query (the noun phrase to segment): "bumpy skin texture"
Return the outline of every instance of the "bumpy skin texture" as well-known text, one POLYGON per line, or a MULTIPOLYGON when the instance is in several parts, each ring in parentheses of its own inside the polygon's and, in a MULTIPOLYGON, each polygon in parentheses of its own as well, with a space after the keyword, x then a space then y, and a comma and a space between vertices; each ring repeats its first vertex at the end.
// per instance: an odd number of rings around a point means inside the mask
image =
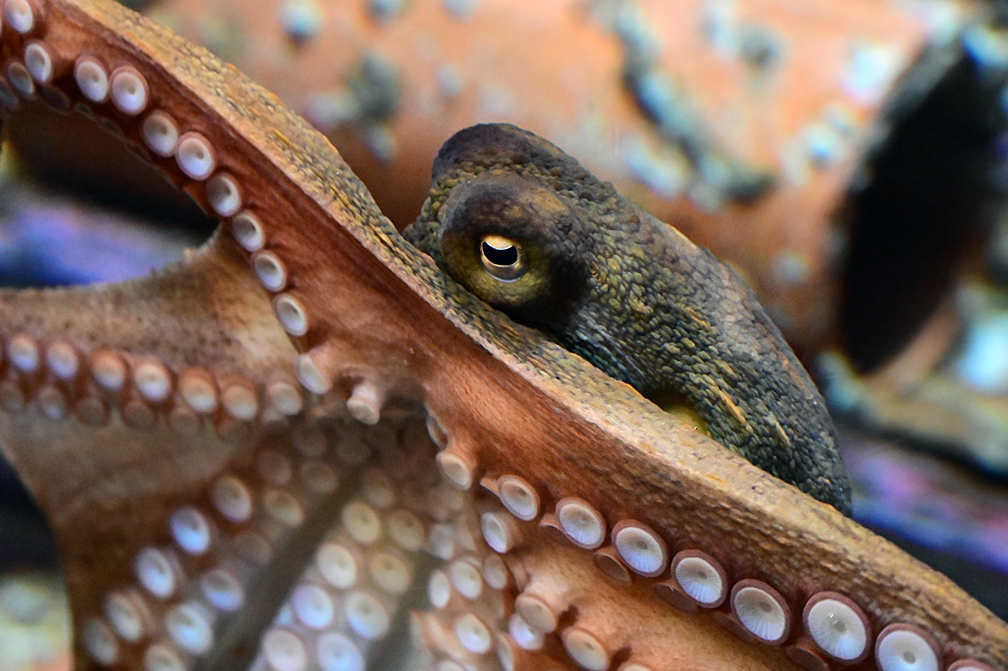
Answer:
POLYGON ((850 515, 850 483, 838 451, 834 429, 821 395, 750 290, 726 265, 674 229, 635 207, 551 143, 513 126, 491 123, 462 130, 444 143, 433 166, 433 187, 419 217, 403 234, 469 290, 516 320, 539 329, 557 342, 666 408, 681 403, 700 416, 713 437, 764 470, 850 515), (513 242, 525 267, 519 279, 499 280, 480 260, 487 235, 513 242))

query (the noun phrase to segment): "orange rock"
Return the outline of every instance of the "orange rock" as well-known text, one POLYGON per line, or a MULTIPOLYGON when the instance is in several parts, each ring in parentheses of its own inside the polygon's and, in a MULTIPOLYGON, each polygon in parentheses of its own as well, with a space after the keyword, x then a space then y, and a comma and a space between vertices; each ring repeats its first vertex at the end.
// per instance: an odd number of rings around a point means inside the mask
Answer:
POLYGON ((425 196, 432 156, 451 132, 480 121, 508 121, 547 137, 658 216, 736 265, 751 281, 792 344, 805 353, 814 352, 837 326, 839 273, 837 257, 845 232, 835 219, 865 148, 876 139, 888 99, 925 49, 956 35, 968 7, 952 2, 917 3, 817 0, 797 6, 777 0, 741 3, 688 0, 619 3, 471 1, 414 3, 317 1, 175 0, 155 5, 150 14, 190 38, 205 43, 257 79, 326 132, 369 187, 385 213, 401 227, 412 220, 425 196), (732 177, 734 171, 756 179, 748 185, 732 177), (732 198, 732 191, 748 191, 753 198, 732 198))

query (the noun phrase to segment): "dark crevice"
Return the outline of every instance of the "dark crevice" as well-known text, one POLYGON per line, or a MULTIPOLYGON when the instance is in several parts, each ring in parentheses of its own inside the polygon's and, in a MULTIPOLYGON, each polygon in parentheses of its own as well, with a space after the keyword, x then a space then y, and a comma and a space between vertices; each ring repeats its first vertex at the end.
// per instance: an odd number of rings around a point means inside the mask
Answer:
POLYGON ((6 163, 15 167, 15 179, 5 179, 0 187, 0 219, 4 234, 0 238, 0 286, 60 286, 121 280, 142 275, 178 259, 184 249, 206 241, 218 225, 184 193, 178 190, 121 138, 84 116, 62 114, 40 105, 4 120, 6 163))
POLYGON ((19 480, 11 465, 3 456, 0 449, 0 536, 5 540, 0 545, 0 575, 21 569, 56 568, 59 564, 58 551, 54 537, 43 514, 30 494, 19 480))
POLYGON ((841 316, 847 352, 860 372, 869 372, 900 352, 951 289, 958 269, 984 236, 985 210, 993 194, 991 176, 996 162, 995 141, 1005 124, 998 100, 999 87, 967 58, 960 58, 910 111, 895 101, 890 133, 867 160, 865 167, 866 187, 851 197, 840 217, 849 225, 850 240, 846 265, 846 294, 841 316))
MULTIPOLYGON (((219 633, 213 651, 194 665, 194 671, 226 671, 249 668, 260 648, 260 642, 266 630, 274 621, 278 612, 290 594, 305 569, 313 560, 315 552, 339 515, 340 511, 356 493, 354 487, 343 485, 326 497, 277 549, 268 564, 249 586, 245 599, 247 604, 255 604, 255 608, 243 608, 229 618, 219 633)), ((358 483, 363 467, 345 473, 347 483, 358 483)))

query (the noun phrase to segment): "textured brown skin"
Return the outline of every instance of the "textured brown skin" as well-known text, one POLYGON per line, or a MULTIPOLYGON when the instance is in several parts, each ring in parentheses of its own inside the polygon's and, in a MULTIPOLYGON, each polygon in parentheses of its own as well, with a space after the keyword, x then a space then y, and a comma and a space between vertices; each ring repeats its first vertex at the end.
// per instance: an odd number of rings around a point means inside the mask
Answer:
MULTIPOLYGON (((54 43, 69 57, 82 49, 134 63, 150 81, 158 106, 204 131, 270 221, 270 248, 280 252, 293 278, 290 292, 305 304, 312 326, 294 345, 317 354, 335 380, 344 370, 364 370, 426 406, 453 438, 453 449, 471 457, 485 475, 518 474, 551 498, 578 494, 602 512, 610 524, 630 516, 650 525, 676 546, 699 547, 723 560, 735 577, 756 577, 774 584, 796 609, 817 589, 840 590, 864 608, 875 632, 890 622, 912 622, 929 630, 941 646, 943 662, 970 655, 998 668, 1008 664, 1008 627, 954 584, 856 523, 765 473, 534 332, 502 318, 436 269, 432 261, 401 239, 327 141, 278 103, 275 98, 218 60, 115 4, 101 0, 71 0, 46 5, 54 43)), ((116 422, 97 430, 68 419, 54 423, 32 409, 17 416, 0 411, 0 444, 48 514, 65 560, 72 610, 78 622, 101 612, 103 594, 122 585, 137 549, 150 542, 167 543, 166 515, 219 473, 223 462, 238 459, 254 437, 236 447, 209 433, 206 446, 164 430, 144 434, 116 422)), ((94 288, 85 305, 79 292, 0 293, 2 329, 43 338, 58 334, 86 348, 108 338, 92 330, 99 314, 126 310, 104 327, 127 353, 157 356, 169 364, 185 363, 187 351, 208 365, 232 366, 262 381, 272 371, 268 363, 292 355, 262 289, 252 289, 232 241, 203 248, 170 274, 180 280, 94 288), (216 334, 248 345, 219 353, 201 345, 201 338, 216 334), (207 280, 222 301, 193 301, 187 288, 207 280), (152 328, 134 329, 135 316, 143 317, 152 328), (177 328, 191 318, 192 330, 177 328)), ((602 578, 590 554, 543 538, 531 523, 522 553, 529 576, 574 591, 578 616, 602 625, 654 669, 798 669, 781 650, 736 638, 705 615, 682 614, 657 599, 645 580, 626 586, 602 578)), ((522 659, 517 669, 575 668, 568 659, 546 664, 522 659)), ((184 182, 170 160, 158 163, 176 183, 184 182)), ((78 668, 99 668, 79 652, 78 668)), ((872 658, 850 669, 874 669, 872 658)))
POLYGON ((505 124, 482 124, 460 131, 444 144, 434 164, 432 190, 419 219, 404 231, 404 236, 434 258, 438 265, 481 298, 518 320, 543 330, 547 336, 662 405, 684 401, 703 421, 712 436, 764 470, 850 515, 850 482, 838 450, 835 430, 821 395, 749 288, 732 270, 707 251, 621 197, 610 183, 599 181, 559 148, 527 131, 505 124), (482 235, 498 234, 520 243, 524 253, 547 257, 523 277, 503 288, 477 263, 482 235), (535 282, 535 287, 517 288, 521 282, 535 282))

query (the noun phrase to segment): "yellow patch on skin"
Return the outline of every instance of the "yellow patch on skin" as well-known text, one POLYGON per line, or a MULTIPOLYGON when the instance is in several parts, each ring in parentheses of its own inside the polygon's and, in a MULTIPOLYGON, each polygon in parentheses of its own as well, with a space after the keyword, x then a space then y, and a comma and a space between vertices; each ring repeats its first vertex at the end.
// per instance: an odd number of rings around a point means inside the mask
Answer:
POLYGON ((732 379, 737 377, 735 370, 726 362, 717 358, 714 363, 723 370, 727 378, 732 379))
POLYGON ((698 412, 691 406, 687 404, 676 403, 668 406, 661 406, 664 411, 686 424, 692 425, 694 429, 700 432, 704 435, 710 437, 710 433, 705 422, 698 412))
MULTIPOLYGON (((720 388, 717 388, 717 393, 731 414, 739 423, 739 424, 744 426, 747 424, 747 420, 742 410, 740 409, 726 392, 720 388)), ((778 423, 777 425, 783 434, 783 430, 778 423)))
POLYGON ((628 307, 635 315, 644 316, 651 314, 653 312, 653 308, 643 299, 635 297, 628 302, 628 307))
POLYGON ((692 329, 694 332, 702 330, 710 330, 710 323, 695 309, 690 306, 683 306, 683 312, 689 316, 693 323, 692 329))
POLYGON ((786 448, 790 449, 791 445, 791 440, 780 423, 772 412, 767 417, 775 427, 781 439, 781 442, 786 448))
MULTIPOLYGON (((553 193, 545 191, 537 191, 527 195, 525 203, 537 210, 539 214, 552 219, 561 217, 568 212, 568 206, 558 197, 553 193)), ((510 212, 506 215, 510 217, 510 212)))

